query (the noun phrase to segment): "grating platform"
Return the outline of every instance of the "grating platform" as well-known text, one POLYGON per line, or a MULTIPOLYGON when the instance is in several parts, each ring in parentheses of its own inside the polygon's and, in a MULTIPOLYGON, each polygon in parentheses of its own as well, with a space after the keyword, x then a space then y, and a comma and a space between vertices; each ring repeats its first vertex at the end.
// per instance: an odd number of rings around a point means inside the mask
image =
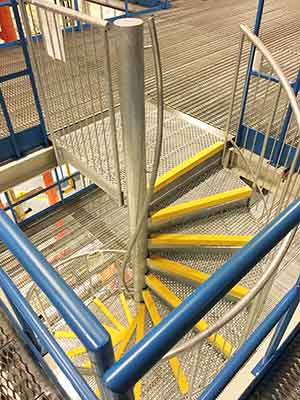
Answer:
POLYGON ((4 312, 0 307, 0 398, 4 400, 63 400, 64 397, 60 394, 33 360, 16 334, 10 325, 9 320, 4 312))
MULTIPOLYGON (((231 85, 237 52, 240 22, 253 26, 257 3, 252 0, 241 1, 237 0, 207 1, 175 0, 171 9, 157 13, 157 25, 161 48, 164 76, 165 100, 168 105, 183 112, 221 129, 225 128, 230 99, 231 85)), ((298 45, 300 38, 300 8, 297 0, 288 0, 283 4, 281 0, 270 0, 266 5, 266 10, 263 21, 262 39, 291 79, 295 76, 300 60, 298 45)), ((16 81, 11 81, 1 84, 5 99, 11 112, 13 124, 17 132, 37 121, 29 86, 24 78, 20 78, 16 81)), ((72 59, 74 63, 72 72, 76 96, 82 104, 82 112, 85 117, 89 115, 90 104, 86 104, 84 83, 79 78, 79 72, 86 68, 84 58, 79 56, 70 42, 69 50, 74 52, 72 59)), ((20 70, 23 66, 23 59, 21 49, 0 49, 0 75, 20 70)), ((66 101, 57 81, 57 68, 51 64, 48 68, 47 78, 54 83, 46 95, 54 99, 53 108, 57 108, 62 101, 66 101)), ((151 51, 146 51, 146 89, 149 96, 155 98, 156 91, 151 51)), ((55 122, 55 128, 60 129, 69 124, 70 113, 64 112, 55 122)), ((88 35, 84 32, 85 52, 93 58, 93 50, 88 35)), ((1 136, 8 134, 1 114, 1 136)), ((89 64, 89 68, 97 68, 97 59, 93 65, 89 64)), ((98 97, 96 91, 92 95, 96 103, 98 97)), ((116 80, 115 65, 113 75, 116 80)))

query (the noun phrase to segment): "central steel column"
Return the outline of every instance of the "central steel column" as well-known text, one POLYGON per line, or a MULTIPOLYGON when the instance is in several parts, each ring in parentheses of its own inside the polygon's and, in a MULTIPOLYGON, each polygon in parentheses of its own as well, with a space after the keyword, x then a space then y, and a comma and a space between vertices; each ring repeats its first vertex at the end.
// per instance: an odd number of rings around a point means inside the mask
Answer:
MULTIPOLYGON (((135 232, 138 221, 142 215, 147 192, 146 179, 145 123, 145 100, 144 77, 144 24, 141 19, 131 18, 123 18, 113 22, 118 31, 117 41, 119 68, 119 82, 121 115, 123 132, 123 139, 127 181, 127 200, 129 212, 129 222, 131 235, 135 232)), ((144 224, 137 238, 135 247, 134 247, 131 258, 134 274, 134 284, 135 300, 138 302, 142 301, 142 290, 145 285, 146 255, 147 251, 147 214, 144 217, 144 224)))

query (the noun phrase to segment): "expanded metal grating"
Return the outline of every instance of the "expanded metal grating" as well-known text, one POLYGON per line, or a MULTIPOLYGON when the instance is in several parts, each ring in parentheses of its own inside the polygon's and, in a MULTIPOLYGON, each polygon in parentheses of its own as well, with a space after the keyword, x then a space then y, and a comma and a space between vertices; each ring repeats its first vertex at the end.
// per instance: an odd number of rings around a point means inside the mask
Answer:
POLYGON ((63 398, 40 369, 34 362, 27 351, 10 326, 7 318, 2 310, 0 310, 0 396, 1 400, 62 400, 63 398))

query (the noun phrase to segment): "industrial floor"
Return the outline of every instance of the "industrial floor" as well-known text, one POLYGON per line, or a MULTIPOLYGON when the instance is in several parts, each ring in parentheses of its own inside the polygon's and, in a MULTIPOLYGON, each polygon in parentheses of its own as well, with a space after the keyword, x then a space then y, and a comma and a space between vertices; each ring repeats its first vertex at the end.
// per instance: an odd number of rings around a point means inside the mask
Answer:
MULTIPOLYGON (((230 98, 234 67, 237 55, 239 38, 239 24, 243 23, 251 27, 253 26, 257 4, 257 0, 208 0, 204 1, 184 0, 173 0, 173 8, 156 13, 156 18, 161 49, 164 77, 165 101, 167 105, 221 129, 225 127, 230 98)), ((300 8, 297 0, 270 0, 265 2, 265 10, 261 35, 262 39, 286 72, 290 79, 294 77, 300 64, 300 53, 298 47, 300 39, 300 8)), ((37 114, 35 110, 28 78, 22 77, 16 80, 2 83, 1 88, 13 121, 15 130, 19 131, 37 122, 37 114)), ((23 68, 23 58, 20 47, 0 50, 0 76, 23 68)), ((146 89, 149 96, 155 98, 155 82, 151 51, 146 51, 146 89)), ((7 128, 0 117, 0 136, 7 134, 7 128)))

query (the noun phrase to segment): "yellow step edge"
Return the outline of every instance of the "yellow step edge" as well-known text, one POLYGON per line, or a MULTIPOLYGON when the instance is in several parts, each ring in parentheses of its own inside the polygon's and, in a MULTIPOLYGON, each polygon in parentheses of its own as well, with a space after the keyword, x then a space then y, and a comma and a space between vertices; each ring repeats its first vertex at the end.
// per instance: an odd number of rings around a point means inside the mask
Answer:
MULTIPOLYGON (((139 303, 138 306, 137 318, 136 335, 136 343, 137 343, 144 337, 145 319, 145 306, 143 303, 139 303)), ((134 399, 137 400, 141 400, 142 392, 142 386, 141 381, 138 381, 134 387, 134 399)))
MULTIPOLYGON (((171 359, 170 358, 169 363, 173 374, 178 383, 179 389, 182 395, 188 393, 188 382, 183 369, 181 368, 180 363, 177 357, 175 357, 171 359)), ((161 318, 150 291, 147 289, 143 291, 143 298, 147 309, 152 320, 154 325, 159 325, 161 318)))
POLYGON ((154 190, 156 192, 160 190, 172 182, 179 177, 183 175, 191 170, 222 150, 224 146, 224 142, 218 142, 205 149, 197 153, 197 154, 168 171, 167 173, 161 176, 156 180, 154 190))
POLYGON ((59 338, 72 339, 76 339, 77 337, 74 332, 70 331, 55 331, 54 333, 54 337, 59 338))
POLYGON ((136 317, 130 324, 128 328, 127 328, 123 338, 115 352, 115 359, 118 361, 121 357, 125 351, 130 340, 133 335, 136 328, 137 321, 136 317))
POLYGON ((121 303, 127 320, 129 325, 131 323, 133 319, 126 299, 124 293, 121 293, 120 296, 121 303))
MULTIPOLYGON (((196 270, 184 264, 173 261, 163 257, 153 255, 148 259, 151 265, 157 266, 159 270, 171 275, 173 274, 184 279, 195 282, 201 284, 207 280, 212 275, 210 274, 196 270)), ((228 293, 233 297, 240 299, 244 297, 249 291, 249 289, 239 285, 237 285, 228 293)))
POLYGON ((187 246, 189 245, 202 246, 241 247, 248 243, 252 238, 252 236, 226 235, 217 235, 199 234, 169 233, 164 234, 154 234, 148 239, 148 243, 150 247, 154 246, 175 245, 187 246))
POLYGON ((95 395, 99 398, 101 398, 101 393, 98 387, 97 387, 95 391, 95 395))
MULTIPOLYGON (((180 305, 182 301, 168 288, 157 278, 151 274, 146 275, 146 284, 151 288, 163 299, 172 307, 174 308, 180 305)), ((232 344, 224 339, 220 334, 212 334, 208 339, 226 358, 230 357, 234 349, 232 344)), ((207 322, 201 319, 195 326, 197 330, 201 332, 206 330, 209 326, 207 322)))
POLYGON ((98 298, 95 298, 93 302, 94 302, 94 304, 98 306, 98 307, 103 313, 118 330, 123 331, 125 328, 110 311, 98 298))
POLYGON ((86 348, 83 346, 79 346, 70 350, 66 351, 66 354, 70 357, 75 357, 83 354, 86 353, 86 348))
POLYGON ((158 211, 151 215, 150 220, 153 223, 157 222, 161 222, 172 218, 176 218, 185 216, 191 213, 230 202, 242 200, 250 197, 252 193, 252 189, 247 186, 225 192, 220 193, 199 199, 172 206, 167 207, 158 211))

